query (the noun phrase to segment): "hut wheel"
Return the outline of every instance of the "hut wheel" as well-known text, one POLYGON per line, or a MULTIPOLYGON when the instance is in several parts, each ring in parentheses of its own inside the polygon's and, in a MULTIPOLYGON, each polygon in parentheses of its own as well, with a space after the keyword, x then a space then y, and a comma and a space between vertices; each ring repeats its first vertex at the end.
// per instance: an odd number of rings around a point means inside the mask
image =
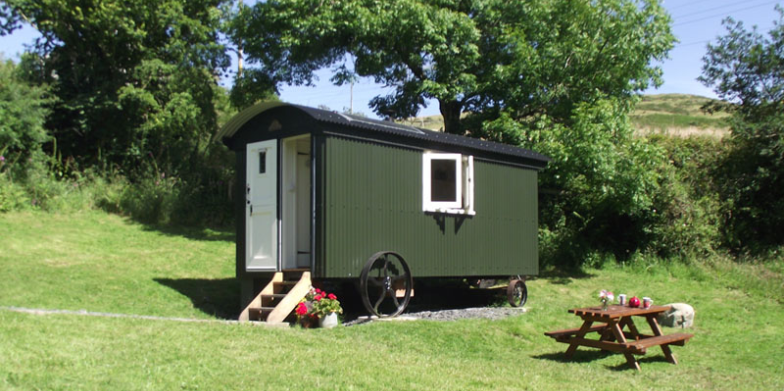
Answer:
POLYGON ((409 267, 401 255, 391 251, 380 251, 371 256, 364 266, 360 276, 360 292, 363 303, 368 312, 379 317, 395 317, 404 311, 409 303, 413 286, 413 279, 409 267))
POLYGON ((510 304, 514 307, 522 307, 526 303, 527 299, 527 288, 525 282, 519 279, 512 279, 507 288, 507 297, 510 304))

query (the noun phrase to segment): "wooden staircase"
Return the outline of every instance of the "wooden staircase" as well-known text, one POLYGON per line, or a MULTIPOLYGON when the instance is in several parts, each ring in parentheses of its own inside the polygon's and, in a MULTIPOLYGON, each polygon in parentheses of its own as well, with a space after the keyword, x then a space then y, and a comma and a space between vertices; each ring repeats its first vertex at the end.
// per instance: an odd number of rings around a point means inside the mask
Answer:
POLYGON ((273 278, 240 314, 239 321, 261 321, 270 324, 279 324, 283 323, 309 291, 311 286, 311 272, 306 269, 293 269, 275 273, 273 278))

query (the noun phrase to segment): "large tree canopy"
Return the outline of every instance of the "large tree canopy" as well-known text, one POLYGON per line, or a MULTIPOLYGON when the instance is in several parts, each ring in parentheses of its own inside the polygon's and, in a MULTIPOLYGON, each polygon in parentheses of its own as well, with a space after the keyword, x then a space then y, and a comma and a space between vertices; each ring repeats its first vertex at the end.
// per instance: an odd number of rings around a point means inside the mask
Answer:
POLYGON ((356 75, 373 77, 376 81, 395 88, 392 94, 375 98, 370 104, 378 114, 389 117, 414 116, 429 98, 438 101, 448 133, 481 132, 476 123, 467 130, 468 123, 461 124, 461 112, 481 113, 482 120, 499 118, 503 112, 515 121, 543 115, 566 119, 578 104, 605 96, 628 96, 660 82, 660 69, 650 65, 651 61, 663 58, 673 44, 668 17, 657 0, 539 1, 505 0, 402 0, 391 2, 372 1, 273 0, 257 4, 238 17, 231 33, 236 41, 242 40, 249 63, 257 63, 266 77, 253 76, 257 82, 298 84, 311 82, 315 70, 328 66, 335 67, 334 81, 341 83, 356 75), (348 57, 354 64, 345 64, 348 57))
POLYGON ((708 53, 704 58, 703 75, 699 78, 705 85, 713 87, 715 92, 728 103, 720 107, 733 113, 731 125, 733 152, 725 161, 725 174, 728 180, 721 192, 728 202, 725 214, 728 242, 736 248, 745 247, 751 244, 774 245, 784 244, 784 231, 780 230, 784 222, 784 23, 784 9, 777 5, 779 18, 766 36, 759 32, 756 27, 749 30, 740 22, 729 19, 724 21, 728 34, 718 38, 717 42, 708 46, 708 53))
POLYGON ((218 8, 222 0, 196 0, 184 2, 177 0, 144 1, 138 0, 83 0, 77 1, 55 0, 38 1, 26 0, 6 0, 0 10, 3 32, 9 32, 20 18, 31 24, 43 35, 33 46, 39 60, 30 62, 35 69, 28 73, 40 82, 50 84, 57 99, 48 125, 58 142, 58 149, 89 164, 98 160, 132 167, 145 160, 174 169, 184 163, 216 129, 216 112, 213 102, 217 89, 217 73, 228 65, 228 59, 217 35, 221 15, 218 8))
POLYGON ((646 246, 643 237, 654 208, 652 195, 659 184, 655 169, 661 155, 657 149, 634 137, 628 116, 638 93, 661 82, 661 70, 650 63, 664 58, 675 40, 670 31, 670 19, 657 0, 585 0, 563 1, 486 0, 410 0, 388 1, 270 0, 239 13, 230 33, 235 42, 243 42, 248 62, 256 65, 252 80, 270 85, 310 83, 317 69, 333 67, 333 81, 341 83, 361 75, 395 88, 390 95, 376 97, 370 104, 379 115, 395 118, 413 116, 430 99, 436 99, 445 122, 445 131, 533 148, 554 158, 539 180, 548 195, 541 198, 543 248, 575 250, 563 260, 584 261, 586 251, 613 249, 628 254, 646 246))

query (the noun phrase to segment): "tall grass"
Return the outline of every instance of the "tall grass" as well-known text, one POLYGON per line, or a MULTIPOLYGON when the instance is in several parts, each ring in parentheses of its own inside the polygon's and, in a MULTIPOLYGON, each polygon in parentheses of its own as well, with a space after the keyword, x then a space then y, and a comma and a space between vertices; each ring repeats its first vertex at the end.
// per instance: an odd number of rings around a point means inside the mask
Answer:
POLYGON ((169 225, 230 226, 232 219, 231 179, 234 170, 226 165, 203 162, 185 177, 167 174, 158 170, 152 165, 146 169, 138 169, 131 179, 116 170, 92 168, 82 169, 61 158, 56 151, 50 155, 38 152, 26 159, 21 159, 19 154, 5 157, 0 162, 0 212, 35 210, 64 213, 99 209, 128 216, 147 224, 169 225))

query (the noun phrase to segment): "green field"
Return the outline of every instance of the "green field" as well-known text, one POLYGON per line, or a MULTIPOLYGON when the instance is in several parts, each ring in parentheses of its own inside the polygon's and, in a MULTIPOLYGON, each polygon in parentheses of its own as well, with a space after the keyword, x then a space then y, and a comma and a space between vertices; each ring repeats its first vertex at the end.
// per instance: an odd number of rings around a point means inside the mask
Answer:
MULTIPOLYGON (((728 127, 725 121, 729 115, 725 113, 719 113, 709 114, 700 109, 707 103, 713 100, 699 96, 683 94, 658 94, 656 95, 644 95, 630 116, 633 126, 640 134, 661 133, 676 136, 705 135, 716 137, 723 137, 728 134, 728 127)), ((408 125, 433 130, 443 130, 443 121, 441 115, 436 115, 400 121, 408 125)))
POLYGON ((192 322, 69 315, 36 315, 11 311, 9 307, 81 310, 200 319, 220 319, 236 313, 237 287, 233 279, 233 236, 227 232, 195 230, 161 230, 100 212, 61 214, 17 212, 0 215, 0 390, 47 389, 112 390, 178 389, 361 390, 412 389, 435 390, 643 389, 784 390, 784 261, 734 263, 718 257, 689 264, 642 261, 568 273, 549 272, 529 282, 528 313, 502 320, 380 322, 328 330, 283 329, 224 322, 192 322), (599 304, 595 294, 601 289, 653 297, 657 303, 688 302, 697 310, 694 338, 684 347, 673 347, 680 364, 670 365, 656 348, 641 358, 642 372, 627 370, 623 356, 581 349, 570 362, 561 358, 566 346, 543 336, 544 331, 577 326, 580 319, 565 312, 570 307, 599 304))
POLYGON ((652 132, 683 136, 698 134, 703 134, 721 137, 727 134, 728 127, 725 121, 728 117, 728 113, 718 113, 710 114, 703 111, 702 107, 713 100, 707 98, 693 95, 679 94, 662 94, 658 95, 644 95, 631 115, 631 119, 636 129, 645 132, 652 132))

